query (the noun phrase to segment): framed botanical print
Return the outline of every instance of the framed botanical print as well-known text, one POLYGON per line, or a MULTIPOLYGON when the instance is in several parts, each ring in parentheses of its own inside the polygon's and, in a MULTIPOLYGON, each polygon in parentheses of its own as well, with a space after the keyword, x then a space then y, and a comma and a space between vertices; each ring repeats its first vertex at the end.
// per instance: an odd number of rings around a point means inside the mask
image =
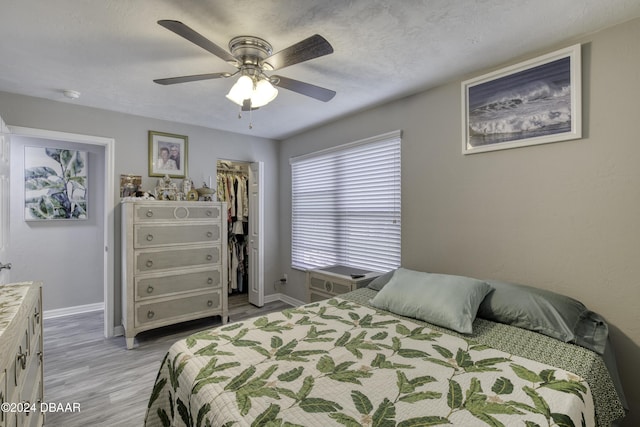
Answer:
POLYGON ((88 152, 70 149, 66 149, 42 147, 32 147, 26 146, 25 151, 25 221, 55 220, 86 220, 88 216, 88 152))

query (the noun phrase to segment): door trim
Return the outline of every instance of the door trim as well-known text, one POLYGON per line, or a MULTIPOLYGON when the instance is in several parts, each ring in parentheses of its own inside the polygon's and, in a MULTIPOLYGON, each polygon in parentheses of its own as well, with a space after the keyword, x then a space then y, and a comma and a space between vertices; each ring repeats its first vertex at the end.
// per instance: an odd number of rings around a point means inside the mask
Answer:
POLYGON ((104 147, 105 153, 104 202, 104 222, 105 226, 103 232, 104 239, 103 277, 104 299, 104 336, 108 338, 114 336, 114 301, 115 297, 114 280, 114 227, 114 211, 115 207, 114 192, 115 139, 103 137, 31 128, 16 126, 8 126, 11 135, 65 141, 100 146, 104 147))
POLYGON ((218 158, 216 162, 223 162, 240 163, 247 166, 249 194, 249 232, 248 239, 251 240, 251 235, 255 228, 258 227, 259 236, 257 248, 258 255, 249 255, 248 296, 248 302, 261 308, 264 304, 265 293, 264 260, 264 183, 264 161, 241 160, 225 158, 218 158), (258 191, 255 199, 252 197, 251 188, 253 182, 257 182, 258 191))
POLYGON ((1 198, 0 203, 0 263, 6 263, 6 266, 0 269, 0 284, 4 284, 11 283, 11 271, 10 267, 12 259, 10 248, 10 206, 11 192, 10 179, 11 171, 10 134, 8 128, 0 116, 0 167, 3 171, 0 171, 0 194, 1 198))

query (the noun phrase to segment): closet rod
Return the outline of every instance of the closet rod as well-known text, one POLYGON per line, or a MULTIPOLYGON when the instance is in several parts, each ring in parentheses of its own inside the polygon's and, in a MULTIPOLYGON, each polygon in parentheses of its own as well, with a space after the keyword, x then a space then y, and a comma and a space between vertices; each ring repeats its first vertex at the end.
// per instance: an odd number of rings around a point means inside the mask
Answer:
POLYGON ((232 169, 217 168, 217 172, 224 173, 231 173, 242 174, 246 174, 248 173, 242 170, 232 169))

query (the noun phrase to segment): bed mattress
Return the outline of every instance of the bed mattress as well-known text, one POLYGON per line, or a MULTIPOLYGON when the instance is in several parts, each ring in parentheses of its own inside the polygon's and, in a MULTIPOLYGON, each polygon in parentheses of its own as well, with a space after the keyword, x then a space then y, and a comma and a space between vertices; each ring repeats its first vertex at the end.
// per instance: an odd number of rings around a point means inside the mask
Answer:
POLYGON ((361 289, 341 297, 306 305, 203 331, 175 343, 164 358, 151 395, 145 420, 145 426, 301 425, 305 426, 358 425, 397 425, 401 426, 450 424, 463 426, 560 425, 609 426, 612 421, 622 417, 624 412, 602 358, 589 350, 529 331, 476 318, 473 335, 463 335, 443 328, 375 309, 367 304, 376 291, 361 289))

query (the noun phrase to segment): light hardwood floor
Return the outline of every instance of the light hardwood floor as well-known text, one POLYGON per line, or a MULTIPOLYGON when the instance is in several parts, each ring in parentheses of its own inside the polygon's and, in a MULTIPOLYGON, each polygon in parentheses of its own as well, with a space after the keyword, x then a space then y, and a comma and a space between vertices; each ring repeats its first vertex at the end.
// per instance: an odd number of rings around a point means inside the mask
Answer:
MULTIPOLYGON (((44 393, 46 403, 80 403, 80 412, 58 413, 48 413, 45 418, 45 427, 142 427, 148 399, 161 362, 166 352, 173 342, 200 330, 220 325, 220 318, 216 317, 183 323, 145 332, 136 337, 136 347, 130 351, 126 349, 124 337, 103 338, 103 312, 88 313, 44 320, 44 393)), ((245 295, 229 297, 230 321, 235 321, 291 307, 284 302, 271 302, 260 309, 247 303, 245 295)))

